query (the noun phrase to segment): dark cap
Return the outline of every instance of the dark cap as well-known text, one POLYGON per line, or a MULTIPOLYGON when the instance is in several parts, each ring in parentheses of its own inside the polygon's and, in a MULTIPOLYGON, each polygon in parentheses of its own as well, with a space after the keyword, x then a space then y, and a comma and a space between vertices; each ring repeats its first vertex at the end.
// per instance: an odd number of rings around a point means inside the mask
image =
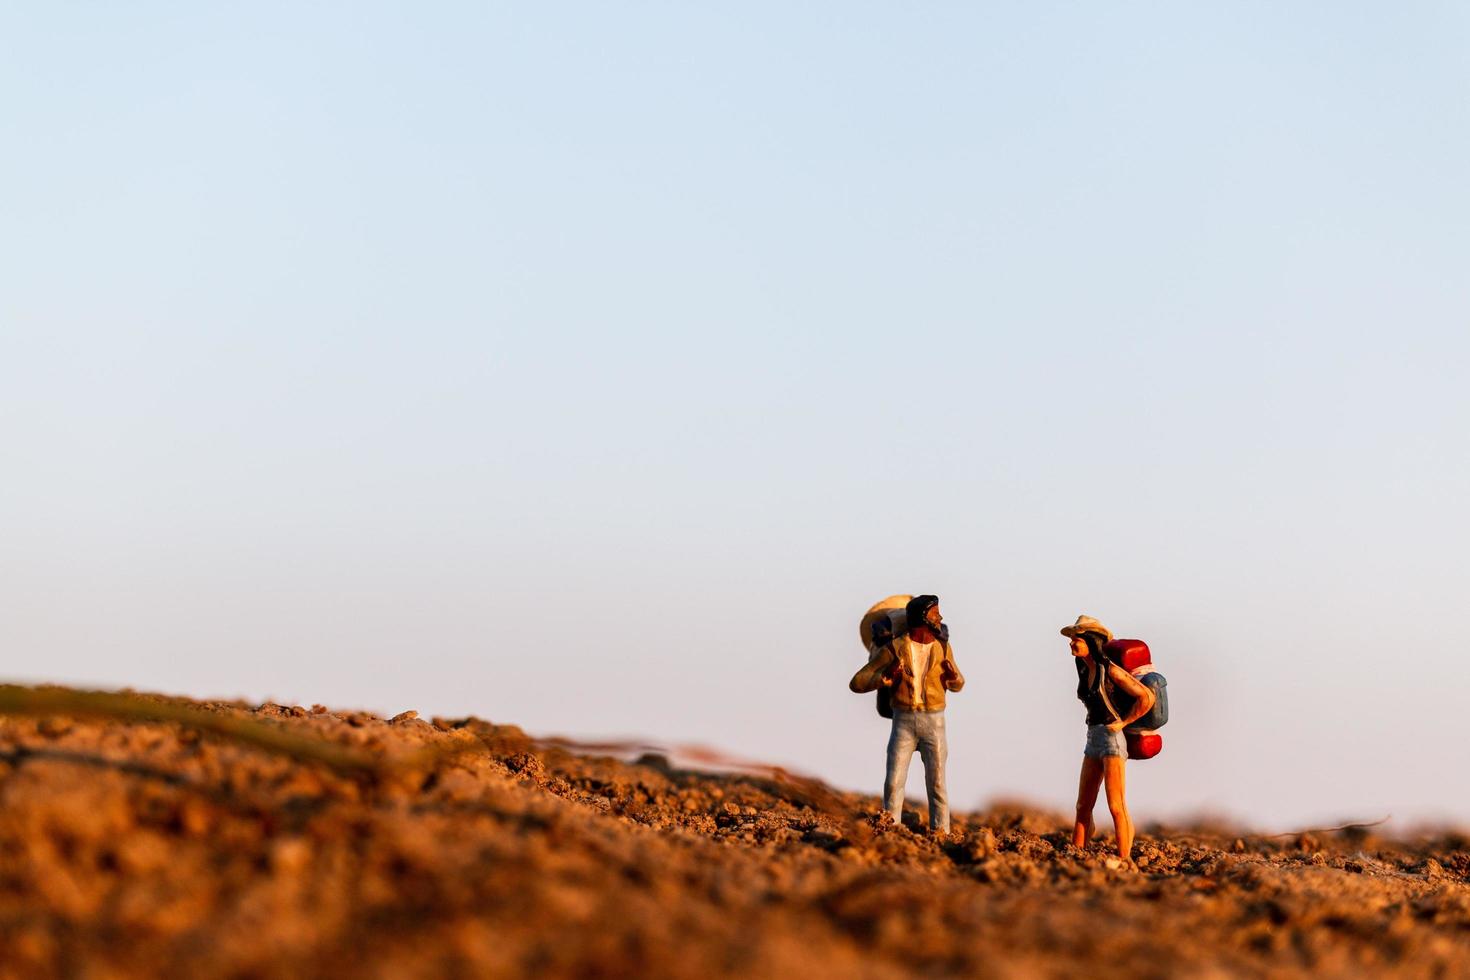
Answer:
POLYGON ((907 603, 905 609, 907 623, 910 630, 924 624, 926 613, 939 603, 937 595, 915 595, 907 603))

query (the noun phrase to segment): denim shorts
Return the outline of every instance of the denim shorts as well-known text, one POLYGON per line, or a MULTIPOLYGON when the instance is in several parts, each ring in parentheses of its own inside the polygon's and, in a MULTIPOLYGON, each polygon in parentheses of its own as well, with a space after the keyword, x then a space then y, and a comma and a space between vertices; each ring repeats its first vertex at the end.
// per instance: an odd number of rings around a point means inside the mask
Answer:
POLYGON ((1083 756, 1092 758, 1127 757, 1123 734, 1111 732, 1106 725, 1088 725, 1083 756))

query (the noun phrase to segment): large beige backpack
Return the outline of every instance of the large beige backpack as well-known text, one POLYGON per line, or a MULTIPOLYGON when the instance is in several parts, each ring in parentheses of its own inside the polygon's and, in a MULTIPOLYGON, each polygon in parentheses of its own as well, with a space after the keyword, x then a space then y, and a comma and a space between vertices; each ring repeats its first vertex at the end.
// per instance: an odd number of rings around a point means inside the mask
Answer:
MULTIPOLYGON (((874 624, 886 617, 889 627, 888 634, 895 638, 906 633, 908 629, 906 605, 913 597, 909 595, 893 595, 874 604, 863 616, 860 622, 860 639, 868 654, 868 662, 872 663, 883 648, 874 641, 874 624)), ((885 718, 893 718, 891 687, 881 687, 877 690, 876 707, 879 715, 885 718)))

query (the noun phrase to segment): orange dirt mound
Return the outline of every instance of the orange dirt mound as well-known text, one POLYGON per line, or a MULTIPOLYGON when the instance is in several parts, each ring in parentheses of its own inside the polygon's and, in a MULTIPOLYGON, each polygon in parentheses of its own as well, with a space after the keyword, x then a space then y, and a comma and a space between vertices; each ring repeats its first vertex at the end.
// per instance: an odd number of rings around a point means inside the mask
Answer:
POLYGON ((943 841, 876 821, 877 800, 775 779, 677 770, 659 755, 628 763, 544 747, 514 728, 472 719, 428 721, 293 707, 209 703, 194 706, 225 718, 258 719, 401 764, 376 770, 334 769, 172 723, 43 716, 0 718, 0 975, 81 977, 830 976, 1070 976, 1470 974, 1470 843, 1461 835, 1386 841, 1365 830, 1269 840, 1207 828, 1145 828, 1136 851, 1140 870, 1119 868, 1101 845, 1075 852, 1061 817, 1016 806, 956 816, 955 834, 943 841))

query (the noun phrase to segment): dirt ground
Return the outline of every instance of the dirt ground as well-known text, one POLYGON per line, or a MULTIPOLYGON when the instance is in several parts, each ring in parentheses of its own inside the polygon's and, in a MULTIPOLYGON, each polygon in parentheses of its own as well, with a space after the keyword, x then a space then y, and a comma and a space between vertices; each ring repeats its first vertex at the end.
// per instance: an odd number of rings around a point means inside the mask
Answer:
POLYGON ((314 707, 197 704, 214 716, 259 720, 354 748, 392 766, 356 772, 268 752, 183 725, 45 715, 0 718, 0 977, 684 977, 1095 976, 1470 976, 1470 838, 1450 833, 1414 840, 1385 840, 1366 830, 1266 839, 1208 827, 1141 827, 1137 870, 1121 867, 1097 844, 1081 854, 1070 847, 1063 817, 1017 806, 959 815, 947 840, 877 823, 877 799, 771 777, 683 771, 656 754, 629 763, 541 746, 515 728, 474 719, 381 718, 314 707))

